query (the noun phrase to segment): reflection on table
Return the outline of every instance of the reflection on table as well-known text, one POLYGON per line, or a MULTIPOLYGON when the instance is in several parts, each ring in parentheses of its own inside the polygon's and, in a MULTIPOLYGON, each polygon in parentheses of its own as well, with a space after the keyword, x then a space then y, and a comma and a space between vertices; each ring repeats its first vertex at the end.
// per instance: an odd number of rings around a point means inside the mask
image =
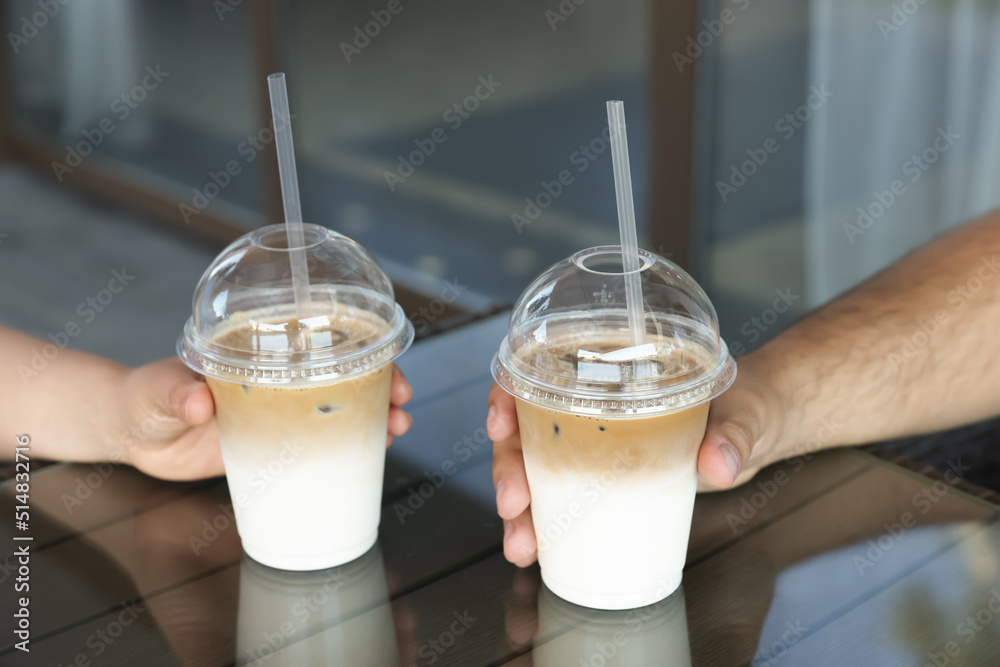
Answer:
POLYGON ((365 665, 393 667, 399 664, 392 615, 381 550, 378 544, 357 560, 339 567, 310 572, 288 572, 267 567, 244 555, 241 561, 236 649, 236 665, 295 665, 314 664, 365 665))
POLYGON ((655 667, 666 665, 673 667, 690 667, 691 661, 683 586, 666 599, 643 608, 623 611, 607 611, 584 608, 563 600, 542 585, 538 597, 538 629, 533 656, 535 667, 574 667, 603 665, 609 667, 655 667))

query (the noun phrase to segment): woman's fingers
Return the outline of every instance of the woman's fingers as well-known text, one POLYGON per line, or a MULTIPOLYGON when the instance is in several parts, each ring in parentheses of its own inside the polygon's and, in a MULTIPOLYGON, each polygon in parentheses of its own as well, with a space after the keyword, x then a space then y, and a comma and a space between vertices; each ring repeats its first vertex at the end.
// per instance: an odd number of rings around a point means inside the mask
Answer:
POLYGON ((215 412, 214 399, 207 385, 203 382, 198 382, 189 392, 181 414, 188 424, 195 426, 199 426, 208 422, 213 417, 215 412))

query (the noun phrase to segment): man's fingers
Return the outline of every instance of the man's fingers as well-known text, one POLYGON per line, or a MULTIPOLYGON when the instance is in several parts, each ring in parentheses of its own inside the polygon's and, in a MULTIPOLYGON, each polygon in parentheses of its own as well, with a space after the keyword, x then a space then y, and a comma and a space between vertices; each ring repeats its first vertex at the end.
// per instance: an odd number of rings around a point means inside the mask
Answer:
POLYGON ((537 559, 537 546, 530 511, 530 493, 525 473, 523 455, 519 436, 516 409, 513 397, 494 383, 490 391, 487 424, 488 435, 494 441, 493 476, 497 494, 496 498, 498 514, 505 520, 504 552, 506 559, 520 567, 526 567, 537 559))
POLYGON ((390 401, 393 405, 400 406, 404 404, 410 400, 412 396, 412 388, 398 367, 394 365, 392 371, 392 375, 390 395, 390 401))
POLYGON ((709 426, 698 453, 698 471, 703 479, 716 488, 723 489, 732 487, 749 459, 756 438, 748 425, 738 420, 731 419, 715 425, 710 419, 709 426))
POLYGON ((526 567, 537 559, 537 543, 530 511, 529 509, 513 520, 505 522, 504 551, 505 559, 519 567, 526 567))
POLYGON ((496 491, 496 501, 498 514, 505 520, 513 519, 523 513, 528 507, 530 503, 530 493, 525 471, 523 457, 518 438, 514 437, 494 444, 493 474, 496 491))
POLYGON ((390 446, 395 436, 402 436, 408 431, 412 423, 412 417, 399 407, 409 401, 412 396, 412 389, 402 372, 394 363, 392 371, 390 394, 390 408, 388 418, 388 431, 386 439, 386 447, 390 446))
POLYGON ((391 436, 402 436, 408 431, 412 423, 412 417, 400 408, 395 406, 390 406, 388 418, 388 431, 391 436))
POLYGON ((487 420, 487 429, 489 436, 494 442, 508 439, 516 433, 518 429, 517 416, 514 398, 494 382, 489 394, 489 406, 487 420))

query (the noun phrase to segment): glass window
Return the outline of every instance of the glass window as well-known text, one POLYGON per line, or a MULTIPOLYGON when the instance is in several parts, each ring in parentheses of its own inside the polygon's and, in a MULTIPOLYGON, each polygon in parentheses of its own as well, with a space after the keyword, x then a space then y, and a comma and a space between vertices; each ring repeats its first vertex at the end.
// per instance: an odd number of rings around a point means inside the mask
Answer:
POLYGON ((702 69, 699 116, 703 126, 696 152, 705 165, 697 174, 700 207, 695 220, 699 274, 719 309, 726 339, 738 350, 752 349, 794 321, 796 315, 845 291, 947 228, 975 217, 1000 203, 1000 32, 1000 8, 994 3, 967 0, 945 3, 906 2, 887 4, 848 0, 782 0, 766 3, 727 1, 701 4, 706 21, 729 9, 735 18, 707 42, 697 62, 702 69))
MULTIPOLYGON (((936 234, 998 205, 1000 189, 1000 7, 978 0, 926 3, 909 0, 885 6, 854 0, 724 0, 698 3, 698 23, 666 64, 652 62, 681 24, 642 0, 615 2, 323 2, 311 0, 277 3, 270 26, 259 8, 241 2, 220 13, 218 3, 188 4, 103 0, 68 4, 4 1, 14 133, 46 144, 67 168, 76 160, 90 160, 127 183, 153 189, 186 208, 193 226, 202 207, 245 228, 263 224, 274 183, 273 157, 260 158, 271 141, 270 122, 259 109, 264 82, 259 63, 272 59, 288 74, 304 216, 355 238, 378 256, 397 283, 475 311, 513 300, 540 270, 582 247, 617 241, 617 219, 604 102, 625 100, 640 240, 691 223, 693 270, 716 304, 725 336, 738 352, 751 350, 807 310, 851 287, 936 234), (692 220, 649 220, 651 197, 670 184, 650 182, 651 143, 668 121, 650 114, 651 103, 697 76, 693 157, 692 220)), ((679 18, 692 6, 671 5, 679 18)))
POLYGON ((584 246, 617 242, 617 219, 611 161, 606 142, 606 99, 624 99, 629 126, 639 221, 645 222, 647 174, 643 137, 647 136, 647 3, 637 0, 613 3, 462 2, 428 3, 389 0, 383 3, 290 2, 283 5, 281 35, 293 110, 305 217, 346 233, 377 253, 394 277, 405 282, 458 281, 473 301, 512 302, 540 270, 584 246))
POLYGON ((259 165, 255 141, 266 121, 259 118, 251 66, 253 62, 249 10, 228 12, 221 19, 210 3, 130 2, 126 0, 92 0, 70 3, 9 0, 3 3, 8 46, 6 54, 13 96, 11 124, 18 135, 40 141, 57 151, 52 173, 61 180, 71 178, 72 170, 84 161, 111 169, 120 178, 166 193, 195 212, 187 213, 191 225, 198 223, 198 212, 211 207, 250 227, 262 224, 259 165), (230 161, 237 165, 227 173, 230 161))

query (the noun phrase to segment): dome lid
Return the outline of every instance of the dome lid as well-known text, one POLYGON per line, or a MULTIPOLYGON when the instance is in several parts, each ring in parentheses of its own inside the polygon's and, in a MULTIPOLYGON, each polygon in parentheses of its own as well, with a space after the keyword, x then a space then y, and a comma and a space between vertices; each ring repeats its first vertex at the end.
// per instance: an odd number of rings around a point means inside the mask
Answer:
POLYGON ((640 274, 646 342, 636 345, 631 341, 625 297, 625 279, 620 246, 602 246, 581 251, 545 270, 522 294, 512 311, 508 331, 493 362, 495 380, 512 395, 553 410, 590 415, 639 416, 675 412, 711 400, 731 385, 736 375, 736 365, 720 336, 716 312, 704 291, 683 269, 662 257, 640 249, 640 274))
POLYGON ((305 224, 303 252, 309 276, 309 304, 298 312, 294 295, 288 243, 284 225, 265 226, 243 236, 224 249, 204 273, 194 293, 192 314, 178 343, 179 357, 192 369, 210 377, 247 384, 290 385, 327 382, 362 374, 395 360, 411 344, 414 330, 395 301, 391 283, 372 255, 353 240, 318 225, 305 224))

